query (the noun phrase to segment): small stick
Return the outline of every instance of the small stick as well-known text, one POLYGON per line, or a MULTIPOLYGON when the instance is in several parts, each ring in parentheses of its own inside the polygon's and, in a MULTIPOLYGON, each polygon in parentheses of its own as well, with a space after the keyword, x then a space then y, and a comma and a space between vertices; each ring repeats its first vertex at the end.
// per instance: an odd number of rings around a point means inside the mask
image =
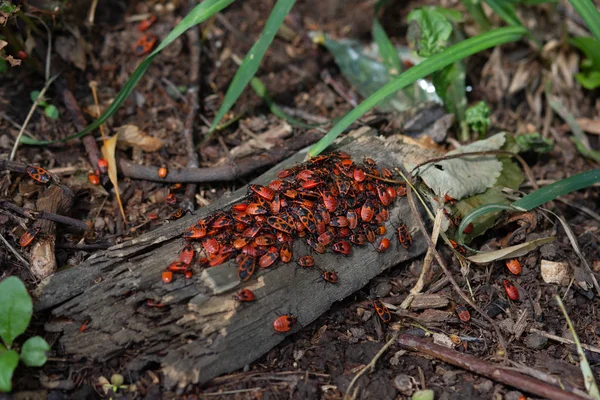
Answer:
POLYGON ((22 208, 7 201, 0 201, 0 208, 1 208, 15 212, 28 218, 34 218, 43 219, 71 226, 85 231, 89 228, 87 224, 80 220, 65 216, 41 210, 39 211, 23 208, 22 208))
POLYGON ((167 176, 163 179, 158 176, 158 168, 153 166, 145 166, 134 163, 124 158, 119 159, 119 169, 123 175, 130 178, 161 182, 178 183, 176 182, 186 183, 190 182, 200 183, 236 180, 257 170, 274 164, 294 154, 299 150, 319 140, 323 135, 319 132, 314 130, 294 137, 282 145, 272 148, 267 152, 247 157, 225 165, 206 168, 183 168, 170 170, 167 176))
MULTIPOLYGON (((552 340, 565 344, 575 345, 575 342, 573 340, 554 335, 534 328, 530 328, 529 331, 530 333, 534 333, 552 340)), ((591 352, 600 353, 600 348, 586 344, 581 343, 581 347, 591 352)))
POLYGON ((6 240, 2 234, 0 234, 0 238, 7 248, 10 249, 13 254, 24 266, 29 267, 29 263, 18 253, 14 247, 10 245, 10 243, 6 240))
MULTIPOLYGON (((187 150, 187 168, 199 168, 199 160, 193 139, 194 123, 197 111, 199 108, 198 99, 200 88, 200 70, 201 52, 200 27, 197 26, 185 32, 188 40, 190 55, 190 84, 188 90, 188 112, 182 134, 184 138, 187 150)), ((183 210, 193 211, 195 202, 194 199, 197 189, 197 184, 191 183, 186 186, 186 188, 182 204, 183 210)), ((195 2, 189 1, 188 4, 189 12, 195 6, 195 2)))
POLYGON ((498 337, 499 343, 503 350, 507 351, 506 343, 502 334, 499 328, 493 319, 491 318, 466 295, 454 279, 445 262, 439 254, 434 245, 421 218, 416 206, 412 192, 411 185, 407 185, 407 195, 410 207, 413 213, 416 217, 417 222, 430 248, 433 248, 433 254, 456 292, 475 310, 485 318, 493 327, 498 337))
POLYGON ((358 379, 361 376, 369 369, 374 368, 376 362, 394 342, 398 337, 398 332, 395 332, 392 337, 380 350, 366 366, 357 373, 350 383, 346 391, 344 396, 344 400, 349 399, 349 394, 351 389, 358 379))
POLYGON ((447 363, 486 377, 493 380, 544 398, 560 400, 588 400, 588 397, 583 397, 514 371, 480 359, 470 355, 464 354, 407 334, 403 334, 398 337, 398 344, 407 349, 412 351, 416 351, 443 361, 447 363))

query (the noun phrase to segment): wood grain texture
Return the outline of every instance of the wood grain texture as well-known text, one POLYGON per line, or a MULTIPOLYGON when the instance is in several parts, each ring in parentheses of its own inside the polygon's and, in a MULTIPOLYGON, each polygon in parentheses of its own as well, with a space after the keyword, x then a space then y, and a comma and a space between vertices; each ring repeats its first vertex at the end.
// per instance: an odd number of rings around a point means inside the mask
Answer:
MULTIPOLYGON (((316 265, 325 270, 337 270, 340 280, 338 284, 324 284, 316 270, 298 269, 294 262, 259 271, 257 276, 240 286, 234 262, 204 270, 187 281, 180 275, 169 285, 161 283, 160 274, 168 264, 176 259, 185 242, 181 236, 183 230, 214 210, 227 207, 244 196, 247 189, 242 189, 212 205, 154 231, 95 255, 76 268, 60 272, 43 282, 38 289, 36 306, 38 310, 51 308, 60 321, 46 324, 47 331, 62 332, 60 344, 67 354, 90 358, 102 362, 127 350, 131 357, 127 367, 133 375, 147 368, 163 367, 165 387, 182 389, 189 384, 205 382, 218 375, 238 369, 255 360, 283 340, 286 335, 273 333, 272 323, 278 314, 293 313, 299 321, 292 333, 309 324, 329 309, 332 304, 359 290, 384 270, 423 253, 426 249, 425 241, 420 237, 405 198, 399 199, 390 210, 387 235, 393 243, 385 254, 378 253, 373 246, 353 247, 352 255, 347 257, 331 253, 315 255, 316 265), (414 243, 409 252, 399 245, 392 226, 402 218, 414 236, 414 243), (232 296, 242 286, 254 291, 258 301, 242 304, 233 301, 232 296), (147 298, 165 304, 164 308, 151 308, 146 305, 147 298), (85 334, 80 332, 79 326, 89 319, 85 334)), ((363 130, 341 148, 359 162, 366 155, 376 160, 381 168, 399 166, 404 157, 415 151, 412 147, 375 137, 363 130)), ((267 183, 282 168, 303 160, 307 152, 302 152, 261 176, 256 183, 267 183)), ((303 242, 294 243, 294 260, 304 255, 312 254, 303 242)))

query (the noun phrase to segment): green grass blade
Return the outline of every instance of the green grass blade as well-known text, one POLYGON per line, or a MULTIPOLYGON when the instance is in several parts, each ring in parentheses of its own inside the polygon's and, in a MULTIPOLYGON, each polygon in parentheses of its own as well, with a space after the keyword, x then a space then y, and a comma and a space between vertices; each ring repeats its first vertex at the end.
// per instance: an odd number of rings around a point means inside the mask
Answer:
POLYGON ((314 128, 324 125, 322 124, 308 124, 290 116, 286 113, 273 101, 268 92, 265 86, 259 78, 253 77, 250 82, 252 88, 258 96, 264 100, 272 114, 283 120, 287 121, 290 125, 308 129, 314 128))
POLYGON ((155 57, 168 45, 190 28, 202 22, 211 17, 234 2, 236 0, 204 0, 193 9, 169 34, 149 56, 143 61, 139 65, 111 104, 99 118, 82 131, 68 137, 54 141, 39 141, 23 136, 20 143, 35 145, 39 145, 50 144, 58 141, 62 142, 80 137, 96 129, 116 112, 131 93, 146 71, 149 67, 155 57))
POLYGON ((398 76, 402 71, 402 64, 397 52, 393 44, 377 18, 373 18, 372 34, 373 38, 377 45, 384 64, 390 73, 391 75, 398 76))
POLYGON ((592 185, 600 181, 600 169, 596 169, 583 172, 541 188, 511 204, 515 207, 521 208, 528 211, 547 202, 574 191, 582 189, 592 185))
POLYGON ((487 31, 491 28, 491 24, 484 12, 480 1, 468 0, 461 0, 461 2, 466 9, 469 14, 473 19, 480 27, 483 31, 487 31))
POLYGON ((586 24, 596 39, 596 40, 600 41, 600 13, 596 7, 591 0, 570 0, 570 2, 574 8, 586 24))
POLYGON ((346 128, 388 96, 422 78, 455 62, 486 49, 499 45, 519 40, 528 31, 520 27, 505 27, 475 36, 450 47, 406 71, 370 96, 346 115, 330 130, 328 134, 310 149, 309 155, 315 157, 328 147, 346 128))
POLYGON ((267 21, 259 39, 255 43, 247 54, 232 81, 225 96, 224 100, 215 117, 208 132, 212 133, 217 127, 223 117, 231 108, 255 74, 258 69, 264 55, 285 18, 295 3, 295 0, 278 0, 273 9, 267 21))
POLYGON ((576 346, 580 365, 580 369, 584 378, 584 385, 590 397, 596 400, 600 400, 600 391, 595 380, 594 373, 587 359, 583 348, 576 332, 573 324, 561 299, 558 293, 555 298, 567 322, 569 330, 571 333, 576 346))
POLYGON ((568 193, 588 187, 600 181, 600 169, 597 169, 583 172, 541 188, 522 198, 508 206, 499 204, 489 204, 478 207, 474 209, 467 215, 463 219, 458 229, 459 234, 458 240, 461 245, 464 243, 464 234, 463 232, 467 225, 479 217, 490 212, 495 212, 504 210, 521 211, 529 211, 536 207, 553 200, 568 193))
POLYGON ((484 0, 487 5, 501 18, 508 24, 512 26, 524 27, 515 12, 514 5, 504 0, 484 0))

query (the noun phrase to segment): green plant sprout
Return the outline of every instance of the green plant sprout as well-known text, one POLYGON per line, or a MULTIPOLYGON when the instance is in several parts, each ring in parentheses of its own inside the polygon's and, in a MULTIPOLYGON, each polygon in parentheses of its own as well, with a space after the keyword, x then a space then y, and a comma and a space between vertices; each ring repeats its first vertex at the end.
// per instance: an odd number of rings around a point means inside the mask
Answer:
POLYGON ((491 111, 487 104, 483 100, 475 105, 470 107, 466 110, 465 117, 465 121, 467 125, 473 132, 477 133, 480 138, 485 137, 489 128, 491 124, 490 115, 491 111))
MULTIPOLYGON (((59 118, 59 112, 56 106, 52 105, 53 104, 48 103, 46 98, 42 98, 38 103, 40 107, 42 107, 46 116, 51 119, 55 120, 59 118)), ((39 95, 41 91, 35 90, 30 93, 31 102, 35 102, 39 95)))
POLYGON ((12 377, 20 359, 26 366, 37 367, 44 365, 47 360, 46 352, 50 350, 48 343, 41 336, 35 336, 28 339, 22 344, 20 354, 12 348, 14 340, 24 332, 28 326, 33 312, 33 304, 25 286, 21 280, 15 277, 9 277, 0 282, 0 337, 2 341, 0 345, 0 392, 10 392, 12 388, 12 377))

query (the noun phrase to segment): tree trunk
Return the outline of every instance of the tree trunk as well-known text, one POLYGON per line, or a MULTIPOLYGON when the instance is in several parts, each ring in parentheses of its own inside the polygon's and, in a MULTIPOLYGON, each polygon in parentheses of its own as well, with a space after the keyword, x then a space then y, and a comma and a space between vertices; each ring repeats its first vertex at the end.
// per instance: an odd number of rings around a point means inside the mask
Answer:
MULTIPOLYGON (((95 254, 79 266, 58 273, 42 282, 37 291, 36 309, 52 309, 52 313, 61 319, 46 325, 47 331, 62 332, 60 347, 68 354, 90 358, 102 362, 127 350, 133 357, 126 366, 134 374, 161 366, 167 388, 183 390, 186 385, 205 382, 216 376, 241 368, 257 359, 283 340, 286 334, 275 334, 272 324, 279 314, 293 313, 299 321, 290 333, 296 332, 326 312, 332 304, 359 290, 384 270, 423 253, 427 249, 404 197, 399 199, 390 208, 387 235, 392 244, 386 253, 378 253, 372 245, 354 247, 350 256, 328 253, 314 256, 319 269, 338 271, 339 284, 326 284, 320 279, 318 270, 298 269, 294 262, 259 271, 250 281, 240 284, 234 261, 198 272, 189 280, 177 275, 171 284, 161 282, 161 273, 167 265, 176 260, 185 243, 181 235, 185 229, 215 210, 228 207, 243 198, 247 190, 243 188, 211 205, 132 240, 95 254), (415 240, 409 252, 400 245, 392 229, 401 218, 408 227, 415 240), (238 303, 231 297, 241 286, 251 289, 258 299, 252 303, 238 303), (149 299, 166 306, 152 308, 146 303, 149 299), (79 327, 87 321, 87 329, 82 333, 79 327)), ((396 140, 375 137, 365 129, 360 130, 339 149, 352 155, 353 160, 360 161, 366 156, 374 159, 380 167, 395 168, 407 157, 419 163, 420 150, 396 140)), ((306 153, 302 152, 262 175, 256 182, 264 184, 273 179, 277 171, 303 160, 306 153)), ((298 239, 294 245, 294 259, 313 253, 298 239)))

